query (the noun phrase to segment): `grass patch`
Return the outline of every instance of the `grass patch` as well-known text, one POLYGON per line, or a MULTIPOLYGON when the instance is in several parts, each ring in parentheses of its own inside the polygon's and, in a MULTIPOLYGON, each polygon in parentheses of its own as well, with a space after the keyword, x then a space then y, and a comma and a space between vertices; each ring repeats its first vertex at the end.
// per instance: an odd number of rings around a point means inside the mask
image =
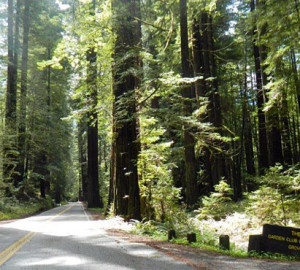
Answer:
POLYGON ((105 219, 105 209, 103 208, 86 208, 86 209, 95 221, 96 220, 100 220, 105 219))
POLYGON ((87 208, 88 211, 96 212, 100 214, 103 214, 104 213, 104 209, 102 208, 87 208))

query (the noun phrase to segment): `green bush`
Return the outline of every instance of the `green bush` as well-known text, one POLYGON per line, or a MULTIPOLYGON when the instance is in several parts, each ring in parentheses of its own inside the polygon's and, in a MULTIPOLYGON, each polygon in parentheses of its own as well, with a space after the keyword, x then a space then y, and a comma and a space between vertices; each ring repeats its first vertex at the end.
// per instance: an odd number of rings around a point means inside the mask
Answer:
POLYGON ((278 165, 269 169, 265 176, 258 178, 257 181, 261 187, 247 196, 249 199, 246 212, 251 215, 256 217, 260 220, 261 224, 270 223, 281 225, 287 225, 292 223, 296 225, 300 225, 299 211, 300 209, 299 199, 300 181, 300 172, 296 166, 284 171, 282 165, 278 165))
POLYGON ((178 203, 181 197, 181 189, 174 187, 172 175, 172 170, 175 166, 172 161, 172 149, 171 151, 172 142, 164 142, 160 140, 161 136, 165 133, 165 130, 156 126, 157 121, 153 118, 143 118, 141 122, 141 143, 143 146, 139 159, 138 165, 141 178, 140 186, 140 190, 142 205, 142 215, 148 220, 154 220, 171 224, 178 218, 178 213, 180 210, 178 203))
POLYGON ((215 192, 213 192, 208 196, 204 196, 202 199, 202 207, 195 211, 198 213, 197 218, 202 219, 212 219, 219 220, 226 217, 227 214, 232 212, 234 208, 234 204, 232 201, 231 197, 233 194, 233 190, 226 181, 222 180, 218 184, 214 186, 215 192))
POLYGON ((19 201, 15 196, 7 198, 8 197, 1 197, 0 200, 0 220, 13 219, 25 217, 33 214, 53 208, 55 206, 53 201, 48 195, 46 199, 31 199, 25 202, 21 201, 19 201))

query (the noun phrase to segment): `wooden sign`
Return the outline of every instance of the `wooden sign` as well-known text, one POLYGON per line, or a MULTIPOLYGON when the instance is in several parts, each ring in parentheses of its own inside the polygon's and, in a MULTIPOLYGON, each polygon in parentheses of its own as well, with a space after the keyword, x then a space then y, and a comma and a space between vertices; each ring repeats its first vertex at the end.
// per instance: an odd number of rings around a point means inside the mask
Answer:
POLYGON ((300 257, 300 229, 296 228, 273 225, 267 224, 263 226, 263 232, 261 244, 261 251, 277 253, 294 256, 300 257))

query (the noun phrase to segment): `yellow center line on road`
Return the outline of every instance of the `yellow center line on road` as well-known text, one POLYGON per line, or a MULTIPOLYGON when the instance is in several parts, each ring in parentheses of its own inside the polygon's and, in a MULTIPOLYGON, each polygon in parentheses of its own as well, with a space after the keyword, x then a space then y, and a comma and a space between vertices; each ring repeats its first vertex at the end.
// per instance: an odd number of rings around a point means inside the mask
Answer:
POLYGON ((47 220, 47 222, 53 221, 53 220, 62 215, 69 210, 75 206, 73 205, 70 206, 56 215, 47 220))
MULTIPOLYGON (((0 266, 1 266, 6 262, 19 250, 28 242, 38 233, 34 232, 30 232, 23 237, 12 244, 10 246, 0 253, 0 266)), ((73 207, 75 206, 73 205, 70 206, 62 211, 56 215, 47 220, 46 222, 50 222, 62 215, 73 207)))
POLYGON ((31 240, 36 233, 30 232, 32 233, 29 233, 22 238, 17 241, 10 246, 2 252, 1 251, 0 258, 0 266, 1 266, 7 261, 25 244, 31 240))

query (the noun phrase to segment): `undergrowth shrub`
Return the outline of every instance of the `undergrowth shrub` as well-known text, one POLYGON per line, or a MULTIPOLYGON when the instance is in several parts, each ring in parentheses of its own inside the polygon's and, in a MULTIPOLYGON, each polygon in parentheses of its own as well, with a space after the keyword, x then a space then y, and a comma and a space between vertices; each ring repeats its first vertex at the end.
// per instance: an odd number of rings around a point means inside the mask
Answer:
POLYGON ((28 200, 24 201, 19 200, 17 197, 13 196, 11 197, 0 197, 0 220, 9 219, 19 218, 34 214, 39 212, 53 208, 55 205, 53 201, 50 196, 48 196, 44 199, 40 199, 32 198, 28 200))
POLYGON ((179 219, 184 220, 177 216, 181 215, 181 210, 179 205, 179 201, 181 198, 181 189, 174 187, 172 175, 172 170, 175 166, 172 161, 171 154, 171 147, 173 142, 166 142, 159 140, 166 130, 156 126, 157 120, 153 118, 144 118, 141 122, 141 144, 143 145, 138 164, 141 175, 140 190, 142 205, 142 215, 148 220, 153 220, 167 224, 170 226, 179 219))
POLYGON ((194 212, 199 213, 196 218, 203 219, 212 219, 219 220, 226 217, 227 214, 233 212, 235 208, 235 204, 232 201, 231 197, 233 194, 233 190, 226 181, 222 180, 218 184, 214 186, 215 192, 211 192, 210 196, 204 196, 202 199, 201 207, 197 210, 194 212))
POLYGON ((250 215, 255 216, 259 219, 261 224, 268 223, 283 225, 300 225, 299 211, 300 209, 299 199, 300 199, 299 193, 300 187, 300 171, 296 166, 284 171, 282 165, 278 165, 269 169, 265 176, 258 178, 257 181, 260 185, 259 189, 249 194, 248 195, 248 206, 245 211, 250 215))

